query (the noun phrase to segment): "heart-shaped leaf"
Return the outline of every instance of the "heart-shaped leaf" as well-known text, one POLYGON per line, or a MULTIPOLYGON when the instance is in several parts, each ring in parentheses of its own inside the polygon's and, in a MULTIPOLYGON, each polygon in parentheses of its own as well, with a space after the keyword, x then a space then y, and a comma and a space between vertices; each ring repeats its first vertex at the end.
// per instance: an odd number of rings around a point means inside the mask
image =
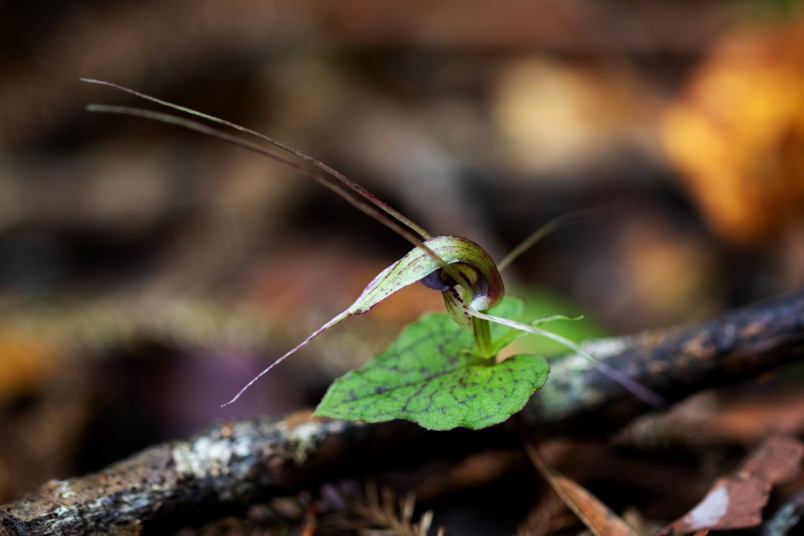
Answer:
MULTIPOLYGON (((351 372, 335 381, 316 410, 316 415, 353 420, 379 422, 400 418, 415 422, 427 429, 444 430, 460 427, 479 429, 502 422, 522 408, 536 389, 541 387, 547 378, 549 366, 542 357, 530 355, 517 355, 498 363, 478 356, 471 331, 458 326, 446 313, 431 313, 405 328, 387 350, 359 369, 351 372)), ((495 325, 491 328, 495 349, 502 348, 520 335, 519 331, 503 326, 495 325)), ((507 297, 493 312, 501 316, 518 316, 522 310, 522 301, 507 297)))

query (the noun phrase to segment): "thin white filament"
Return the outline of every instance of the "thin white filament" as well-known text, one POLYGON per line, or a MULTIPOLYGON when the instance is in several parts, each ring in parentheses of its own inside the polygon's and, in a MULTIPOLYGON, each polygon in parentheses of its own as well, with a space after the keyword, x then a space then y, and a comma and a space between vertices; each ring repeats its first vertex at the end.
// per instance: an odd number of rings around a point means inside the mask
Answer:
POLYGON ((608 365, 582 349, 579 345, 564 337, 537 327, 507 319, 487 314, 468 308, 470 314, 478 318, 504 325, 525 332, 539 335, 557 342, 574 351, 585 358, 597 367, 606 375, 637 397, 656 408, 666 407, 667 401, 661 396, 637 382, 622 372, 608 365))

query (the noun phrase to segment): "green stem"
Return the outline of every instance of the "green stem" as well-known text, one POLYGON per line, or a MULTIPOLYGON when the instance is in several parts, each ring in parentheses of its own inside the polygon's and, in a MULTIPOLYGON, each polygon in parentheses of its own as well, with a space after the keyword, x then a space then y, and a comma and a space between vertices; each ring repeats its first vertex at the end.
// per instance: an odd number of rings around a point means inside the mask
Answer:
POLYGON ((490 322, 473 316, 472 319, 472 325, 474 337, 478 350, 480 356, 484 358, 489 358, 494 357, 494 353, 493 348, 490 329, 490 322))

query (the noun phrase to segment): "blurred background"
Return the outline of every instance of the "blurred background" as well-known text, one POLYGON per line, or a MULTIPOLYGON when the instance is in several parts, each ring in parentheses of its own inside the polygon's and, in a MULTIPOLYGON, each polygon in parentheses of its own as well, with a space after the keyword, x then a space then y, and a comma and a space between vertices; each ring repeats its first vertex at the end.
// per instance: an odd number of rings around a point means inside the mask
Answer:
POLYGON ((583 313, 588 320, 569 328, 574 336, 613 335, 701 319, 729 308, 798 288, 804 279, 804 11, 794 1, 615 1, 504 0, 500 2, 185 0, 139 1, 0 2, 0 466, 0 501, 9 500, 49 479, 95 470, 156 441, 196 432, 216 419, 283 412, 315 405, 332 378, 364 362, 421 312, 443 308, 439 294, 417 285, 376 308, 371 314, 346 321, 269 375, 232 407, 218 408, 263 366, 350 304, 373 275, 408 251, 410 245, 304 176, 244 150, 164 124, 84 111, 88 102, 155 107, 118 91, 80 83, 79 76, 111 81, 263 131, 333 166, 406 214, 433 234, 457 234, 480 242, 497 260, 547 220, 577 210, 589 210, 583 221, 553 233, 517 261, 505 274, 510 292, 527 298, 534 314, 583 313))

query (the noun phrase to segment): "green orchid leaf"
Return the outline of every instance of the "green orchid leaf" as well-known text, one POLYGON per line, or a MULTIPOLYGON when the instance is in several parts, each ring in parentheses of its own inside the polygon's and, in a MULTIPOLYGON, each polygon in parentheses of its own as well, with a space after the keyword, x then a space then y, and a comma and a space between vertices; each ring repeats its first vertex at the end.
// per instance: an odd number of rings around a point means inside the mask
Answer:
MULTIPOLYGON (((444 430, 460 427, 479 429, 502 422, 522 408, 533 393, 546 381, 549 367, 543 358, 531 355, 517 355, 496 364, 493 359, 485 359, 477 354, 472 333, 453 322, 447 313, 431 313, 405 328, 387 350, 362 367, 338 379, 330 388, 316 410, 316 415, 353 420, 380 422, 399 418, 411 421, 431 430, 444 430)), ((503 346, 518 336, 518 331, 506 326, 492 325, 491 330, 495 346, 503 346)), ((522 301, 507 297, 493 312, 498 315, 518 315, 523 309, 522 301)))

